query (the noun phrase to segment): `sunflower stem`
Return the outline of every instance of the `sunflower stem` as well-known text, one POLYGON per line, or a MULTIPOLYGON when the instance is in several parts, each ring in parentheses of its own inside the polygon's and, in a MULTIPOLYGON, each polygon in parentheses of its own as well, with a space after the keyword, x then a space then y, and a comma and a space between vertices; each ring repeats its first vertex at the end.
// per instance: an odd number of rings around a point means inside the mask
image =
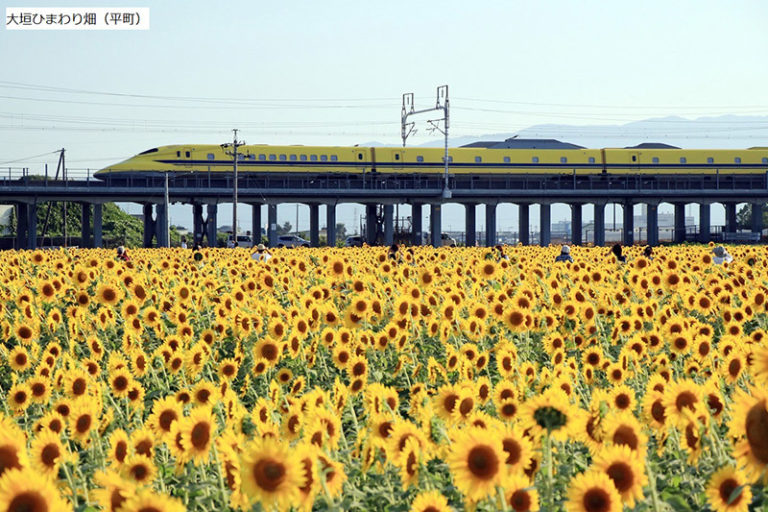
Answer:
POLYGON ((551 435, 549 431, 546 432, 544 440, 544 452, 547 477, 546 496, 546 510, 554 510, 554 485, 552 461, 552 454, 551 435))
POLYGON ((646 456, 646 469, 648 474, 648 478, 650 486, 652 503, 652 508, 654 512, 661 512, 660 502, 656 485, 656 478, 655 474, 652 469, 651 465, 646 456))
POLYGON ((498 495, 498 497, 501 503, 501 510, 505 512, 508 512, 508 509, 505 497, 505 493, 503 487, 499 485, 496 488, 498 495))
POLYGON ((219 491, 221 500, 221 506, 225 508, 228 506, 228 502, 226 499, 226 490, 222 473, 223 469, 218 452, 216 445, 216 443, 213 443, 213 451, 218 471, 217 471, 219 487, 219 491))

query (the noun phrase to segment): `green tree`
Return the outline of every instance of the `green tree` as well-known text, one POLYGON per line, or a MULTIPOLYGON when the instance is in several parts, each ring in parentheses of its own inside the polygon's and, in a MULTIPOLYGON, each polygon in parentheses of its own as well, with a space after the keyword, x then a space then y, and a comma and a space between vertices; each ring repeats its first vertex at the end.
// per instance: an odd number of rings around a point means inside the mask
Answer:
MULTIPOLYGON (((738 229, 750 229, 751 225, 752 205, 748 203, 738 210, 736 217, 738 229)), ((762 207, 762 223, 763 227, 768 227, 768 211, 765 204, 762 207)))
POLYGON ((345 240, 347 236, 347 232, 346 227, 344 223, 337 223, 336 226, 336 241, 341 240, 345 240))

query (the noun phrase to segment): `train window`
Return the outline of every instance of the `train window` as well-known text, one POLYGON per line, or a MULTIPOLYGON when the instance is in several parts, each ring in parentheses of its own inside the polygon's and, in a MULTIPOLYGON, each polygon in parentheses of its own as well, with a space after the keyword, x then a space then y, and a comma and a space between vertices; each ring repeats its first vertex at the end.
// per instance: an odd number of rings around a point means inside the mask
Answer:
POLYGON ((207 155, 207 159, 209 160, 213 160, 215 159, 215 155, 212 153, 208 153, 207 155))
POLYGON ((320 159, 323 162, 327 162, 328 160, 328 156, 326 155, 322 155, 321 154, 320 159))
POLYGON ((762 163, 764 164, 768 164, 768 157, 763 157, 762 159, 762 163))
POLYGON ((314 162, 318 161, 318 159, 317 155, 311 155, 310 158, 310 160, 314 162))
POLYGON ((297 161, 297 155, 293 154, 291 154, 290 157, 290 161, 297 161))
POLYGON ((401 154, 397 153, 395 155, 395 160, 399 160, 400 159, 400 155, 401 154))
MULTIPOLYGON (((448 157, 448 162, 451 163, 453 162, 453 157, 451 156, 448 157)), ((445 157, 442 157, 442 162, 445 162, 445 157)))
POLYGON ((275 161, 277 160, 277 156, 274 154, 270 154, 269 156, 269 160, 271 161, 275 161))
POLYGON ((632 155, 632 162, 636 162, 637 161, 637 157, 636 155, 632 155))
POLYGON ((686 164, 687 162, 687 161, 686 157, 681 157, 680 159, 680 163, 682 164, 686 164))
POLYGON ((714 162, 714 161, 713 157, 708 157, 707 159, 707 163, 709 164, 713 164, 714 162))
POLYGON ((300 160, 303 162, 307 161, 307 155, 300 155, 300 160))
POLYGON ((590 164, 594 164, 595 162, 595 158, 593 157, 589 157, 588 162, 590 164))
POLYGON ((248 154, 247 157, 248 160, 255 160, 256 156, 253 154, 248 154))
POLYGON ((504 163, 510 163, 511 161, 510 157, 506 156, 503 159, 504 163))
POLYGON ((177 151, 177 157, 181 157, 181 152, 179 151, 177 151))
POLYGON ((659 164, 659 158, 657 157, 653 157, 652 159, 652 163, 655 164, 659 164))
POLYGON ((362 153, 358 153, 358 160, 363 160, 363 155, 362 153))
POLYGON ((266 155, 264 154, 259 154, 259 160, 262 161, 266 161, 266 155))
POLYGON ((739 164, 741 164, 741 158, 739 157, 735 157, 734 162, 734 163, 739 164))
POLYGON ((238 161, 241 161, 245 159, 245 155, 242 154, 238 154, 237 157, 238 161))
POLYGON ((567 157, 561 157, 560 160, 561 163, 563 164, 567 163, 567 157))
POLYGON ((481 163, 482 161, 482 157, 478 156, 475 157, 475 162, 477 163, 481 163))
POLYGON ((280 154, 279 156, 279 160, 281 161, 285 161, 287 160, 287 156, 284 154, 280 154))
POLYGON ((424 160, 423 156, 417 156, 417 162, 423 162, 424 160))
POLYGON ((147 150, 141 153, 140 154, 140 155, 144 155, 156 152, 158 152, 158 150, 157 148, 154 148, 147 150))
POLYGON ((191 152, 187 151, 185 153, 186 158, 190 158, 190 153, 191 152))
POLYGON ((337 155, 331 155, 330 159, 333 163, 334 162, 338 161, 338 159, 337 155))
POLYGON ((532 163, 537 164, 539 163, 539 158, 538 156, 534 156, 533 158, 532 156, 532 163))

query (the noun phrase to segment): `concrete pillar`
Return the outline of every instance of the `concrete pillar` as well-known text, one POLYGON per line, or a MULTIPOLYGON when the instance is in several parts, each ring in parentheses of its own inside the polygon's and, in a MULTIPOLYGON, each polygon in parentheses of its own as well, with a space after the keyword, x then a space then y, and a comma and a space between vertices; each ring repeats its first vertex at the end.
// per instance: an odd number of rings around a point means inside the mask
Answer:
POLYGON ((97 248, 101 248, 103 245, 103 235, 102 231, 103 223, 103 205, 100 203, 95 203, 93 206, 93 247, 97 248))
POLYGON ((485 223, 486 227, 485 232, 485 243, 486 247, 492 247, 496 245, 497 236, 496 221, 497 204, 485 204, 486 214, 486 219, 485 223))
POLYGON ((27 249, 33 250, 37 248, 37 203, 32 203, 28 205, 27 245, 27 249))
POLYGON ((711 208, 709 203, 702 203, 699 205, 700 215, 700 224, 699 241, 702 243, 708 243, 711 239, 711 208))
POLYGON ((217 229, 218 225, 217 220, 217 210, 218 208, 216 204, 207 204, 207 213, 205 225, 207 234, 207 242, 209 247, 217 247, 218 243, 217 238, 217 229))
POLYGON ((633 203, 628 200, 623 202, 623 241, 624 245, 634 245, 634 212, 633 203))
POLYGON ((91 240, 91 204, 86 202, 80 202, 81 210, 81 246, 88 248, 93 247, 91 240))
POLYGON ((391 246, 394 242, 394 205, 390 204, 383 205, 384 213, 384 245, 391 246))
POLYGON ((156 213, 156 227, 157 247, 170 247, 170 234, 168 230, 168 209, 166 203, 159 203, 155 205, 156 213))
POLYGON ((540 246, 545 247, 549 246, 551 242, 551 204, 540 204, 540 246))
POLYGON ((202 204, 195 202, 192 204, 193 212, 193 248, 195 244, 201 243, 204 235, 204 231, 203 228, 204 224, 202 210, 202 204))
POLYGON ((465 247, 472 247, 476 245, 476 205, 473 203, 467 203, 465 206, 465 247))
POLYGON ((366 212, 366 241, 370 246, 377 245, 377 204, 365 204, 366 212))
POLYGON ((763 215, 763 203, 752 203, 751 207, 751 232, 760 234, 762 233, 763 223, 762 219, 763 215))
POLYGON ((674 206, 674 239, 675 243, 681 243, 685 241, 685 203, 675 203, 674 206))
POLYGON ((268 243, 270 247, 276 247, 278 239, 277 228, 277 204, 267 204, 268 222, 268 226, 267 230, 268 234, 268 243))
POLYGON ((658 245, 659 241, 658 216, 658 205, 649 203, 647 206, 647 222, 648 234, 648 245, 653 246, 658 245))
POLYGON ((605 246, 605 203, 594 203, 594 246, 605 246))
POLYGON ((252 233, 253 245, 257 245, 261 243, 261 232, 262 228, 261 215, 261 203, 251 203, 252 211, 252 227, 251 231, 252 233))
POLYGON ((309 205, 310 231, 309 235, 311 247, 319 247, 319 204, 313 203, 309 205))
POLYGON ((326 214, 327 236, 327 243, 329 247, 335 247, 336 243, 336 206, 333 204, 326 204, 326 214))
POLYGON ((730 203, 724 203, 725 211, 726 222, 725 231, 730 233, 738 231, 737 230, 736 207, 736 203, 728 202, 730 203))
POLYGON ((441 236, 442 232, 441 219, 441 204, 437 203, 430 205, 430 220, 431 242, 433 247, 442 247, 442 240, 441 236))
POLYGON ((152 247, 152 241, 155 235, 156 222, 153 218, 153 206, 150 202, 143 204, 143 219, 144 227, 143 246, 146 248, 152 247))
POLYGON ((529 204, 519 204, 519 242, 525 245, 530 245, 530 217, 529 204))
POLYGON ((412 244, 418 246, 423 245, 422 226, 422 204, 412 204, 412 214, 411 219, 413 234, 412 244))
POLYGON ((571 222, 571 229, 572 233, 571 240, 572 245, 582 245, 582 204, 578 203, 570 204, 571 208, 572 217, 571 222))
POLYGON ((28 229, 29 215, 28 213, 29 209, 27 203, 16 203, 16 219, 17 223, 16 242, 16 249, 26 249, 28 244, 28 229))

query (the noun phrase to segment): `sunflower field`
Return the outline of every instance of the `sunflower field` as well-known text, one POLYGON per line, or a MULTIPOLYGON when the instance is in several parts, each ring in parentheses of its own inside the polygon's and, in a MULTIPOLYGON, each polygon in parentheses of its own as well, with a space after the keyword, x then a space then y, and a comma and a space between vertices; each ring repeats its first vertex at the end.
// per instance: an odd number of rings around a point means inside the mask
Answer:
POLYGON ((651 261, 629 247, 627 263, 618 263, 606 248, 572 248, 573 263, 554 263, 557 248, 512 247, 505 258, 486 248, 404 248, 392 259, 385 248, 333 249, 278 249, 267 263, 254 261, 246 249, 202 250, 202 258, 182 249, 135 250, 129 262, 115 261, 112 250, 6 251, 0 254, 0 511, 78 511, 153 512, 228 510, 376 510, 430 512, 473 510, 598 512, 691 510, 740 511, 768 509, 768 247, 732 247, 733 263, 713 265, 710 246, 658 247, 651 261))

